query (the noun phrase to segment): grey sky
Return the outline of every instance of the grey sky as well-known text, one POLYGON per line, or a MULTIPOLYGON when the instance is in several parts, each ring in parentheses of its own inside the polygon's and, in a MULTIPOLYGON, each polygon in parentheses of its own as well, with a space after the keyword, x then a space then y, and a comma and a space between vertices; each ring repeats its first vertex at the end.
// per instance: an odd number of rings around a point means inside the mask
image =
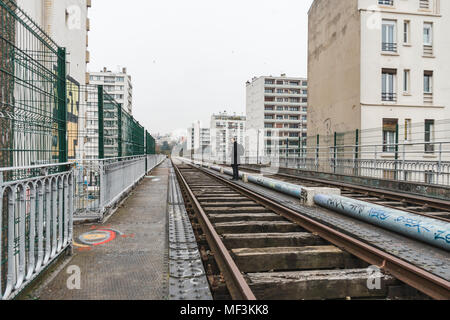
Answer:
POLYGON ((90 9, 91 29, 89 36, 89 49, 91 53, 91 62, 87 68, 91 71, 98 71, 105 66, 114 70, 119 66, 126 66, 132 77, 134 89, 134 117, 152 133, 168 133, 178 129, 186 128, 196 120, 200 120, 208 127, 211 114, 226 110, 245 115, 245 82, 254 76, 286 74, 290 76, 307 76, 307 12, 313 0, 159 0, 94 0, 90 9))

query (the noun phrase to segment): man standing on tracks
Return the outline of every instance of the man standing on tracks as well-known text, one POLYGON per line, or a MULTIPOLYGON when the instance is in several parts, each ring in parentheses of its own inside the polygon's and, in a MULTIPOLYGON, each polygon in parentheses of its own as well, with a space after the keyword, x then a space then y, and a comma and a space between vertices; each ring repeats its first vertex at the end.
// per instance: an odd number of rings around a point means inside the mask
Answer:
POLYGON ((238 144, 237 140, 235 137, 232 141, 231 164, 233 171, 233 179, 231 180, 238 181, 239 179, 239 166, 241 163, 241 158, 244 154, 244 149, 242 145, 238 144))

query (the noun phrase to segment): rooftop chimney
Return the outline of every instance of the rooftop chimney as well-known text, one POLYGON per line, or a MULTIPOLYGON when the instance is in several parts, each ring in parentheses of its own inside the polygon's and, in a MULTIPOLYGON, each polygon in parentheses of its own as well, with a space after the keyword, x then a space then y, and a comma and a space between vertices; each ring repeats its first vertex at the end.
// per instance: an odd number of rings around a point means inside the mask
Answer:
POLYGON ((127 68, 124 67, 122 70, 122 73, 126 74, 127 72, 127 68))

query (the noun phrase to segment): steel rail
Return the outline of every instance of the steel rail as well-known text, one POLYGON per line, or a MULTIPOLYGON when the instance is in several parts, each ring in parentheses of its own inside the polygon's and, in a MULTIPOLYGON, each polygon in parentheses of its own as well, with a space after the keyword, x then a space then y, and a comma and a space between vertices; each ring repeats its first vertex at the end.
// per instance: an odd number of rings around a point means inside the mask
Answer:
POLYGON ((193 193, 178 167, 172 162, 173 166, 181 184, 182 188, 186 191, 189 198, 194 207, 201 227, 206 236, 207 241, 213 253, 220 270, 224 277, 228 288, 231 295, 234 300, 256 300, 256 298, 227 249, 208 217, 202 208, 199 202, 193 193))
POLYGON ((248 197, 289 220, 297 224, 308 231, 319 236, 345 251, 352 254, 357 257, 372 265, 376 265, 396 278, 427 295, 434 299, 441 300, 450 300, 450 282, 397 257, 381 250, 371 245, 332 228, 320 222, 293 210, 275 201, 268 199, 257 193, 247 189, 217 175, 203 169, 191 165, 191 166, 212 177, 220 181, 236 191, 248 197))
MULTIPOLYGON (((317 178, 304 177, 283 173, 277 173, 276 176, 305 181, 335 186, 341 188, 345 188, 362 194, 367 193, 368 196, 381 197, 387 200, 405 201, 413 204, 422 205, 426 205, 430 208, 441 210, 445 212, 450 210, 450 202, 441 199, 429 198, 417 195, 378 189, 340 182, 331 181, 317 178)), ((401 210, 420 215, 448 222, 450 222, 450 219, 419 212, 405 208, 401 208, 401 210)), ((243 170, 260 171, 257 169, 246 167, 242 167, 243 170)), ((384 204, 383 206, 395 209, 398 209, 398 207, 386 205, 384 204)))

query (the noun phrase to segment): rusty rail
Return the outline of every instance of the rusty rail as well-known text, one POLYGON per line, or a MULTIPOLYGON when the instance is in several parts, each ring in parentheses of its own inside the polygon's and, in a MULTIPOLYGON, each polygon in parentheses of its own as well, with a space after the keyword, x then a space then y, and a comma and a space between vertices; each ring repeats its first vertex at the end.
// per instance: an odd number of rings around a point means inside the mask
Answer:
POLYGON ((213 253, 220 270, 225 279, 227 287, 231 295, 234 300, 256 300, 255 296, 248 285, 236 264, 210 221, 177 166, 173 164, 176 173, 181 183, 181 187, 185 190, 195 210, 201 227, 206 236, 207 241, 213 253))
MULTIPOLYGON (((236 184, 206 170, 192 166, 204 173, 218 180, 240 193, 263 205, 269 209, 326 240, 338 247, 350 253, 372 265, 376 265, 399 280, 407 284, 434 299, 441 300, 450 300, 450 282, 437 276, 410 263, 400 259, 373 246, 327 226, 315 220, 282 205, 261 195, 236 184)), ((200 204, 197 201, 196 206, 200 204)), ((189 193, 193 196, 192 192, 189 193)))

